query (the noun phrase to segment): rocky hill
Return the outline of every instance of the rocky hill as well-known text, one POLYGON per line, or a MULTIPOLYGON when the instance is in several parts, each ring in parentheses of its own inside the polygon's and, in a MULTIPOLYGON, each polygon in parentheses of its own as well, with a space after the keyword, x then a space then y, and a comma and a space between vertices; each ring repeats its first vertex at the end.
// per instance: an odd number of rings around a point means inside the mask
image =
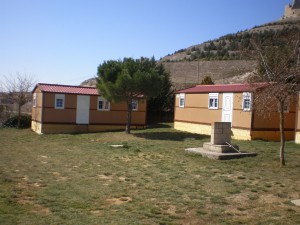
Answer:
POLYGON ((170 72, 171 76, 171 80, 176 89, 180 89, 190 87, 200 83, 202 79, 206 76, 210 76, 215 83, 242 83, 253 71, 256 66, 256 61, 252 60, 214 60, 212 61, 195 61, 189 62, 185 61, 179 62, 165 62, 163 63, 166 69, 170 72))
MULTIPOLYGON (((190 87, 201 82, 205 76, 210 76, 215 83, 245 83, 249 75, 255 71, 256 67, 256 61, 251 54, 243 54, 246 52, 248 53, 254 50, 250 40, 255 39, 258 43, 275 45, 280 43, 273 42, 275 38, 285 37, 296 31, 300 31, 300 18, 287 18, 281 20, 254 27, 254 28, 232 34, 228 34, 214 40, 207 41, 203 43, 188 47, 177 51, 162 58, 159 62, 164 64, 165 67, 170 73, 171 80, 176 89, 180 89, 190 87)), ((96 86, 96 78, 92 78, 81 83, 82 86, 96 86)))
POLYGON ((242 31, 234 34, 228 34, 214 40, 206 41, 206 42, 183 49, 176 51, 172 54, 170 54, 161 59, 161 61, 166 62, 191 61, 200 60, 235 60, 246 59, 242 52, 246 50, 252 50, 253 48, 250 42, 252 38, 261 43, 269 43, 273 41, 275 36, 278 38, 286 36, 300 29, 300 20, 294 18, 292 19, 287 19, 265 24, 260 26, 257 26, 249 30, 242 31))
POLYGON ((239 83, 244 82, 251 73, 255 71, 256 66, 256 62, 250 54, 242 54, 245 52, 250 52, 254 50, 250 40, 254 39, 258 42, 264 44, 274 44, 274 37, 284 37, 296 31, 300 31, 300 21, 297 17, 290 19, 286 19, 254 27, 254 28, 233 34, 228 34, 217 39, 209 41, 183 49, 177 51, 165 57, 160 60, 170 72, 172 81, 177 89, 188 87, 200 82, 204 77, 209 75, 215 83, 239 83))

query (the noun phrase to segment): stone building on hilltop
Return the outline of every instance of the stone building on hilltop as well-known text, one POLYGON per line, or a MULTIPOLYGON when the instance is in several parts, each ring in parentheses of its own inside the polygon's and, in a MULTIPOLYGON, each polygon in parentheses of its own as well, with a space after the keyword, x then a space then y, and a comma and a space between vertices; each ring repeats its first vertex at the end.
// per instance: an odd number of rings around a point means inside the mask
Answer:
POLYGON ((293 4, 292 5, 290 4, 285 6, 285 10, 284 14, 283 19, 292 18, 300 18, 300 0, 293 0, 293 4))

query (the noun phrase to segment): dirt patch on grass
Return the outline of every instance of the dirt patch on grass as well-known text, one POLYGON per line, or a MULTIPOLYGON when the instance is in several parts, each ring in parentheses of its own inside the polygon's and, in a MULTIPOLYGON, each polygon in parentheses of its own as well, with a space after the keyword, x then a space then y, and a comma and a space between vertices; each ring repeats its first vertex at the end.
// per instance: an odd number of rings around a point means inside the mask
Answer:
POLYGON ((101 179, 110 181, 114 178, 110 175, 107 175, 102 174, 98 175, 99 179, 101 179))
MULTIPOLYGON (((274 220, 279 220, 282 216, 275 211, 278 210, 288 210, 289 206, 284 204, 284 200, 279 197, 272 194, 255 194, 248 192, 243 193, 226 198, 229 204, 223 207, 224 213, 231 216, 233 220, 240 220, 241 216, 245 221, 247 220, 249 221, 255 218, 263 220, 261 212, 268 214, 268 218, 274 220)), ((208 211, 213 210, 214 205, 211 205, 208 211)))
POLYGON ((52 214, 51 213, 50 209, 43 206, 37 203, 36 202, 34 198, 34 197, 29 196, 25 193, 29 192, 27 191, 33 189, 33 190, 37 190, 37 188, 42 188, 43 186, 42 184, 37 182, 33 183, 28 183, 29 181, 29 177, 26 175, 21 178, 21 182, 17 183, 17 188, 13 197, 14 198, 16 203, 20 205, 27 205, 31 207, 32 208, 31 211, 35 213, 40 213, 46 215, 52 214))
POLYGON ((106 202, 110 205, 119 205, 132 201, 132 198, 130 197, 122 197, 118 198, 106 199, 106 202))
POLYGON ((230 197, 228 199, 229 202, 233 202, 235 203, 234 205, 238 204, 245 203, 249 200, 249 198, 247 194, 236 194, 238 195, 233 195, 230 197))
POLYGON ((47 164, 48 163, 47 159, 48 161, 49 157, 45 155, 41 155, 40 158, 42 158, 41 164, 42 163, 43 164, 47 164))
POLYGON ((57 181, 65 181, 69 178, 68 177, 62 176, 61 175, 59 172, 49 172, 52 174, 57 177, 57 181))
POLYGON ((282 203, 283 201, 282 199, 278 197, 271 194, 266 194, 268 195, 260 195, 259 200, 260 201, 263 203, 271 204, 276 203, 282 203))
POLYGON ((197 211, 193 209, 194 210, 187 210, 184 214, 184 218, 180 220, 180 224, 192 225, 205 224, 211 224, 209 220, 208 222, 204 217, 199 218, 197 214, 197 211))
POLYGON ((170 215, 176 215, 176 206, 172 205, 168 206, 170 207, 163 213, 170 215))
POLYGON ((113 179, 113 175, 107 174, 101 174, 97 175, 99 179, 103 180, 104 181, 106 182, 102 184, 106 186, 107 186, 111 183, 113 179))
POLYGON ((126 177, 119 177, 119 180, 125 182, 126 181, 126 177))
POLYGON ((27 175, 24 175, 21 179, 26 182, 30 179, 29 178, 27 175))
POLYGON ((125 162, 130 162, 132 159, 127 156, 126 157, 122 157, 121 160, 123 160, 125 162))
POLYGON ((103 213, 103 211, 99 210, 93 210, 89 212, 97 216, 101 216, 103 213))
POLYGON ((41 213, 47 215, 51 214, 51 213, 50 209, 43 206, 34 202, 34 200, 30 198, 19 198, 17 201, 18 204, 23 205, 30 205, 32 208, 32 212, 39 213, 41 213))
POLYGON ((33 184, 34 187, 41 187, 41 184, 36 182, 36 183, 33 184))

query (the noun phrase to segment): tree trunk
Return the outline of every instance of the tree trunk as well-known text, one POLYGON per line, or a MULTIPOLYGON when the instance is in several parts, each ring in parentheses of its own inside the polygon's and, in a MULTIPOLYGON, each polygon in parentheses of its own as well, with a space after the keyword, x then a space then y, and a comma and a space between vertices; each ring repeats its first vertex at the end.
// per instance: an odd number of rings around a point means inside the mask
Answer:
POLYGON ((18 104, 18 121, 17 126, 19 130, 21 126, 21 104, 18 104))
POLYGON ((128 101, 127 102, 127 122, 126 126, 125 133, 130 134, 131 130, 131 119, 132 115, 131 117, 132 109, 132 100, 128 101))
POLYGON ((281 167, 285 165, 284 151, 285 147, 285 132, 284 125, 285 121, 284 108, 284 101, 282 102, 281 100, 280 105, 280 141, 280 165, 281 167))

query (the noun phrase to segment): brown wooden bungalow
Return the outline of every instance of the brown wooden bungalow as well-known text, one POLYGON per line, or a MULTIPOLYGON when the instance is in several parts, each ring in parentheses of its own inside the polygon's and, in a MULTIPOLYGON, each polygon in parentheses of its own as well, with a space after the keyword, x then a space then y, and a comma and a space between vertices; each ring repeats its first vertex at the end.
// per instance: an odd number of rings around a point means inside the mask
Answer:
MULTIPOLYGON (((198 85, 194 87, 178 91, 176 95, 174 122, 174 128, 179 130, 210 135, 212 122, 231 122, 232 126, 232 138, 236 139, 245 140, 263 139, 266 140, 280 140, 279 123, 279 113, 274 111, 269 119, 264 118, 252 109, 253 92, 251 93, 252 87, 248 84, 222 84, 220 85, 198 85)), ((287 140, 295 140, 300 144, 300 110, 299 108, 300 102, 290 102, 286 112, 285 131, 287 140)))
MULTIPOLYGON (((33 90, 32 123, 32 130, 40 134, 59 133, 71 133, 94 132, 106 130, 121 129, 125 128, 127 120, 127 107, 125 102, 117 103, 110 102, 101 96, 96 88, 92 87, 73 86, 67 85, 48 84, 38 83, 33 90)), ((132 123, 133 128, 143 128, 146 124, 146 99, 142 98, 139 101, 133 102, 132 123)))

